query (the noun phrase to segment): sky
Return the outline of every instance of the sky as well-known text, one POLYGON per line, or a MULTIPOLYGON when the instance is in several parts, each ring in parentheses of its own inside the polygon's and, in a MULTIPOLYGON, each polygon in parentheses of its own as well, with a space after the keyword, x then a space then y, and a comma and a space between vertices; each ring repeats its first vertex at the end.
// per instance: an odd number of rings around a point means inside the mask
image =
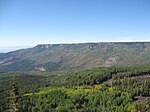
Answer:
POLYGON ((20 48, 26 48, 24 47, 34 46, 38 44, 75 43, 94 42, 127 42, 146 41, 150 41, 150 0, 0 0, 0 52, 12 50, 20 48))

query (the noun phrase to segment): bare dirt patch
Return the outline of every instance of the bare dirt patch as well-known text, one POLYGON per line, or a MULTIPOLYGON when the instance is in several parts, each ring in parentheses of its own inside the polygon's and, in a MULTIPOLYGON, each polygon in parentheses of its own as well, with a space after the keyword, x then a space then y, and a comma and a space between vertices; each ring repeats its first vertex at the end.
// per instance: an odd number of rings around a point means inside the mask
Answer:
POLYGON ((142 76, 136 76, 132 78, 136 81, 150 81, 150 75, 144 75, 142 76))
POLYGON ((138 102, 146 102, 146 103, 150 102, 150 97, 137 96, 136 98, 135 96, 135 101, 138 102))
POLYGON ((109 86, 112 86, 112 79, 111 79, 109 80, 108 80, 104 82, 103 83, 109 86))

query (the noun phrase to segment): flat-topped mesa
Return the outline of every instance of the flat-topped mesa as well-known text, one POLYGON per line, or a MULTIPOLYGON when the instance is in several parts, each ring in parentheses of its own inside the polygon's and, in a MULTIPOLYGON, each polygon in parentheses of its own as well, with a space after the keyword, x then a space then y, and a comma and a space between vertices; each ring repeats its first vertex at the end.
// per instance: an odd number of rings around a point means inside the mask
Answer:
POLYGON ((35 48, 40 49, 49 49, 56 48, 69 49, 67 50, 71 49, 75 49, 79 48, 79 49, 83 47, 90 47, 88 48, 95 46, 99 45, 97 44, 102 45, 100 44, 104 45, 107 43, 74 43, 66 44, 68 43, 64 43, 62 44, 40 44, 36 46, 35 47, 35 48))
POLYGON ((60 44, 40 44, 34 47, 36 48, 47 49, 53 47, 54 46, 58 46, 60 44))
POLYGON ((67 50, 71 49, 75 50, 73 49, 78 49, 79 47, 79 49, 83 47, 85 48, 86 47, 91 49, 95 48, 99 47, 97 48, 112 46, 124 46, 128 45, 126 46, 131 46, 131 47, 144 45, 145 46, 150 45, 150 42, 98 42, 96 43, 91 42, 87 43, 71 43, 67 44, 69 43, 54 44, 40 44, 34 47, 35 48, 37 48, 39 50, 45 50, 49 49, 47 50, 59 48, 65 49, 69 49, 67 50))
POLYGON ((64 46, 77 45, 86 45, 84 44, 89 45, 95 44, 102 45, 116 44, 150 44, 150 42, 88 42, 86 43, 67 43, 53 44, 39 44, 36 46, 49 46, 47 47, 56 46, 64 46))
POLYGON ((96 67, 101 67, 118 66, 139 65, 146 64, 150 64, 150 42, 101 42, 97 43, 83 43, 61 44, 42 44, 38 45, 33 48, 24 49, 2 54, 0 56, 0 72, 11 71, 24 71, 28 70, 55 71, 60 70, 81 69, 90 69, 96 67), (39 67, 37 68, 35 70, 35 67, 39 67))

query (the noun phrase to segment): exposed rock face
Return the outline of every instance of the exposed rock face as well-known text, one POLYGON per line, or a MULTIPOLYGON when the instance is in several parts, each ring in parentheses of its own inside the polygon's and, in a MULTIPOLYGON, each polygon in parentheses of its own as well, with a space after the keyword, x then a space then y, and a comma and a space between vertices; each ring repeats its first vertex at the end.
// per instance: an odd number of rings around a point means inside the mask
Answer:
POLYGON ((46 71, 46 68, 42 67, 35 67, 35 70, 42 71, 46 71))

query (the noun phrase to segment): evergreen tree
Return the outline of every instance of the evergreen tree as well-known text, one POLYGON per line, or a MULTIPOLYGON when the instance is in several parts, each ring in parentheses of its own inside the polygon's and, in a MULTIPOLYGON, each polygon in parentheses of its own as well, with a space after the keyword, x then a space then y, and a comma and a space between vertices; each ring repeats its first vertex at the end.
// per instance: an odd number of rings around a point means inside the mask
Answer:
POLYGON ((12 83, 11 85, 10 96, 10 103, 9 110, 7 111, 12 112, 19 112, 18 101, 19 96, 18 98, 19 95, 19 91, 16 86, 16 83, 12 83))

